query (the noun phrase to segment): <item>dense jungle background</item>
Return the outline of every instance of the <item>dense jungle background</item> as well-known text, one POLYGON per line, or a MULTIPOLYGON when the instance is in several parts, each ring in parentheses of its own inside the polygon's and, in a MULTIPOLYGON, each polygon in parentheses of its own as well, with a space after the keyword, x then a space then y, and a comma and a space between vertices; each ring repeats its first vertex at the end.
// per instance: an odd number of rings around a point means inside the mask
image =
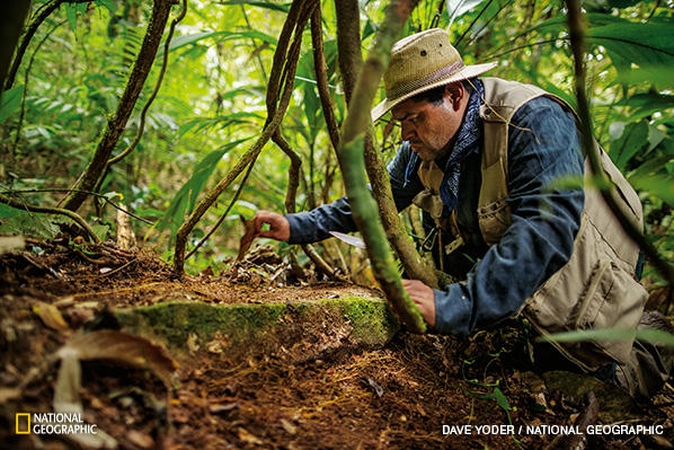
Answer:
MULTIPOLYGON (((370 97, 352 96, 362 73, 378 75, 393 39, 435 26, 445 28, 467 63, 499 61, 489 75, 536 84, 574 105, 610 157, 638 190, 644 207, 645 229, 639 240, 647 260, 642 284, 649 290, 648 308, 674 315, 674 234, 672 230, 674 192, 674 0, 567 0, 336 1, 64 0, 16 0, 0 18, 0 289, 1 301, 0 420, 7 425, 0 436, 11 448, 584 448, 672 448, 672 387, 648 404, 636 404, 605 385, 593 389, 601 404, 569 387, 592 384, 571 374, 542 379, 508 365, 509 334, 481 334, 465 339, 416 334, 413 322, 377 345, 342 347, 344 329, 324 328, 335 318, 325 315, 305 325, 321 350, 301 356, 287 345, 239 358, 215 347, 201 348, 185 333, 182 350, 169 349, 170 355, 146 337, 101 335, 87 344, 71 340, 77 331, 119 328, 116 311, 179 299, 211 304, 260 304, 270 301, 289 305, 283 320, 300 322, 295 301, 346 298, 354 292, 367 298, 397 298, 396 286, 384 287, 369 261, 380 256, 333 239, 311 246, 295 247, 271 241, 243 239, 248 221, 259 209, 287 212, 307 210, 364 187, 365 170, 371 182, 396 152, 400 130, 384 120, 369 129, 370 97), (15 435, 15 412, 51 410, 64 387, 57 382, 64 360, 52 356, 65 347, 81 352, 83 383, 75 389, 86 416, 111 436, 100 441, 15 435), (663 436, 596 436, 589 441, 543 433, 521 436, 442 436, 443 424, 571 424, 584 422, 663 424, 663 436), (372 139, 355 152, 351 144, 360 131, 372 131, 372 139), (132 348, 146 349, 147 364, 137 367, 132 348), (118 351, 105 352, 121 340, 127 343, 118 351)), ((388 241, 384 231, 400 230, 408 245, 421 235, 418 210, 402 212, 399 224, 362 231, 368 243, 388 241)), ((394 269, 415 270, 399 251, 394 269)), ((384 97, 378 88, 373 102, 384 97)))

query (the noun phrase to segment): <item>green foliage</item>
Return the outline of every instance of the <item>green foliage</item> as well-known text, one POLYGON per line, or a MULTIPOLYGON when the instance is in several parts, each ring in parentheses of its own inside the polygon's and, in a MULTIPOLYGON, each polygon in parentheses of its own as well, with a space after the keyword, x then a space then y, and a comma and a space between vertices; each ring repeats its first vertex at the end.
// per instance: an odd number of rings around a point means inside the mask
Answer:
POLYGON ((49 240, 54 239, 60 230, 58 226, 53 223, 50 218, 42 214, 26 212, 20 212, 17 210, 12 211, 5 208, 1 208, 0 213, 5 218, 0 226, 0 234, 15 234, 32 237, 38 239, 49 240))
POLYGON ((0 95, 0 124, 13 115, 19 108, 21 103, 21 99, 23 95, 24 86, 20 85, 3 92, 0 95))
POLYGON ((185 216, 190 214, 193 210, 197 200, 197 196, 203 191, 205 185, 215 169, 218 163, 226 153, 247 140, 245 139, 228 143, 219 149, 208 154, 196 167, 191 177, 177 193, 167 210, 164 216, 156 226, 161 229, 170 228, 173 237, 182 223, 185 216))
MULTIPOLYGON (((198 32, 179 36, 172 40, 169 46, 169 51, 173 51, 179 49, 206 39, 215 39, 218 43, 223 43, 229 40, 239 40, 245 38, 255 40, 275 46, 277 42, 276 38, 267 34, 257 31, 252 30, 250 31, 214 31, 198 32)), ((163 54, 163 47, 161 51, 158 55, 160 58, 163 54)))
MULTIPOLYGON (((234 0, 215 2, 188 0, 188 14, 178 27, 169 47, 167 72, 158 96, 148 112, 145 131, 139 145, 123 162, 112 167, 101 184, 102 192, 123 192, 125 205, 155 226, 133 223, 151 246, 166 246, 159 231, 173 233, 205 189, 222 177, 245 148, 245 140, 258 135, 266 119, 265 94, 274 51, 291 2, 234 0)), ((85 168, 109 117, 115 110, 144 35, 153 2, 106 0, 63 4, 39 28, 22 58, 14 86, 0 97, 0 180, 4 190, 70 186, 85 168)), ((623 0, 584 1, 588 22, 587 68, 593 119, 598 140, 642 194, 647 214, 647 230, 668 258, 674 257, 674 243, 669 229, 674 201, 674 77, 674 15, 670 2, 623 0)), ((501 62, 489 75, 534 83, 573 103, 573 75, 563 3, 547 0, 524 2, 504 0, 455 0, 444 2, 421 0, 405 28, 404 34, 435 26, 446 28, 467 63, 497 61, 501 62)), ((291 104, 280 132, 303 162, 296 202, 300 210, 338 198, 344 191, 317 94, 311 43, 306 31, 291 104)), ((246 212, 259 208, 282 210, 288 180, 289 158, 272 144, 262 152, 234 208, 246 212)), ((339 125, 344 119, 345 104, 337 62, 335 1, 320 2, 331 98, 339 125)), ((241 228, 238 220, 226 220, 192 263, 191 270, 225 267, 221 261, 236 253, 241 228)), ((361 1, 362 48, 368 48, 382 18, 385 2, 361 1)), ((115 155, 131 142, 138 130, 140 112, 157 78, 162 49, 115 155)), ((335 266, 361 266, 356 253, 334 244, 316 249, 335 266)), ((385 149, 384 158, 390 158, 400 138, 394 131, 384 141, 384 126, 376 127, 378 145, 385 149)), ((82 214, 112 222, 114 210, 89 208, 82 214)), ((213 225, 226 206, 222 205, 203 219, 202 233, 213 225)), ((43 205, 54 205, 61 199, 57 194, 32 197, 43 205)), ((0 221, 14 214, 0 208, 0 221)), ((48 2, 35 1, 33 14, 48 2)), ((221 201, 228 204, 233 193, 221 201)))
POLYGON ((616 69, 620 72, 631 70, 633 65, 646 68, 670 66, 674 63, 674 32, 670 21, 651 20, 647 23, 630 21, 619 17, 593 14, 589 15, 590 25, 588 32, 588 41, 595 46, 602 46, 606 51, 616 69))

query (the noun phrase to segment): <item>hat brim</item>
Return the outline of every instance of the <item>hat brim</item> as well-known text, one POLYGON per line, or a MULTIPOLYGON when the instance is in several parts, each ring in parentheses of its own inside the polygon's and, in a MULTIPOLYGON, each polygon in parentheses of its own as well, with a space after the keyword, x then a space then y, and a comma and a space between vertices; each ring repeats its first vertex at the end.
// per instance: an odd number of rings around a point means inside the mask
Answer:
POLYGON ((373 108, 371 112, 372 121, 375 122, 378 120, 394 107, 398 104, 418 94, 434 88, 454 82, 472 78, 488 71, 496 66, 497 62, 478 64, 466 66, 460 70, 454 73, 450 76, 436 81, 430 84, 412 91, 394 99, 385 99, 373 108))

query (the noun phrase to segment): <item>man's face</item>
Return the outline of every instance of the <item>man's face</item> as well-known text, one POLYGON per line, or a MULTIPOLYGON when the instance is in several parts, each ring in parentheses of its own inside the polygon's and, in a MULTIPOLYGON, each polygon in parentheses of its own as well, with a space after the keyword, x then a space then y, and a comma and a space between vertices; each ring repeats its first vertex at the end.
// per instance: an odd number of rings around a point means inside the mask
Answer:
POLYGON ((466 102, 460 100, 466 96, 457 97, 451 94, 449 90, 445 90, 445 93, 440 103, 433 103, 426 101, 417 101, 409 99, 395 106, 392 110, 393 119, 401 124, 401 136, 403 140, 408 141, 413 151, 417 152, 422 161, 432 161, 446 156, 450 149, 450 142, 459 129, 462 122, 466 102))

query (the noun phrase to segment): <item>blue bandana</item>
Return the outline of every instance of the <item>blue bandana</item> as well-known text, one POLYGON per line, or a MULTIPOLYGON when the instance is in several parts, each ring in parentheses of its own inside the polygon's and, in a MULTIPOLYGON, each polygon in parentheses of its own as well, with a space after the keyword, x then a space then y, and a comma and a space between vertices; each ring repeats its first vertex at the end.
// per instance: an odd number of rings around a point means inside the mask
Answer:
MULTIPOLYGON (((467 157, 479 152, 480 143, 482 135, 482 128, 479 124, 480 119, 479 110, 484 93, 484 87, 480 80, 476 78, 472 80, 475 88, 471 93, 463 122, 455 138, 455 143, 444 169, 444 174, 439 193, 445 207, 442 216, 448 216, 458 203, 458 196, 460 173, 460 163, 467 157)), ((405 173, 405 183, 409 182, 417 173, 421 160, 416 152, 413 151, 405 173)))

